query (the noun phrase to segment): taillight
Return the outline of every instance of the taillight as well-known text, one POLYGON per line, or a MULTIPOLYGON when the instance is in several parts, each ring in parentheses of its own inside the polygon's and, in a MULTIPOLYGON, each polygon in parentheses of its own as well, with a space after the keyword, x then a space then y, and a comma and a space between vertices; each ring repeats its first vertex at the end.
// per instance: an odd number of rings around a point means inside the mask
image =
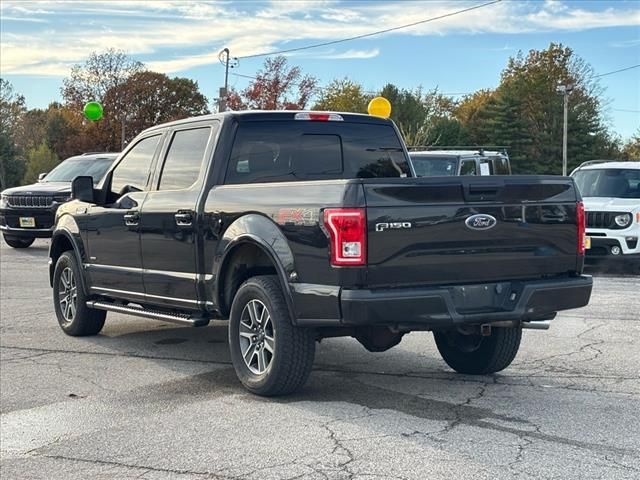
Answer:
POLYGON ((577 227, 577 251, 578 255, 585 255, 586 218, 585 213, 584 206, 583 202, 577 202, 577 213, 576 217, 577 227))
POLYGON ((365 210, 361 208, 333 208, 324 210, 324 224, 330 236, 331 246, 331 264, 335 266, 343 266, 347 265, 358 266, 365 265, 367 252, 366 245, 367 231, 365 210))

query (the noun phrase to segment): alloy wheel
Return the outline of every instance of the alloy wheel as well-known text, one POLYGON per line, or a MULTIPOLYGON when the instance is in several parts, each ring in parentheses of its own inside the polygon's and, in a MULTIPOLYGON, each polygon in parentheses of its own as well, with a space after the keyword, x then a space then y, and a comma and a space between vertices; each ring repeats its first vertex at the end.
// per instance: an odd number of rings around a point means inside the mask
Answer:
POLYGON ((257 375, 264 374, 269 368, 273 360, 275 349, 275 332, 274 325, 269 311, 264 303, 256 299, 252 299, 246 304, 242 312, 240 321, 239 336, 240 350, 245 364, 251 372, 257 375))
POLYGON ((77 308, 77 290, 76 281, 72 270, 70 267, 66 267, 62 272, 60 276, 58 293, 60 310, 66 323, 71 323, 74 319, 77 308))

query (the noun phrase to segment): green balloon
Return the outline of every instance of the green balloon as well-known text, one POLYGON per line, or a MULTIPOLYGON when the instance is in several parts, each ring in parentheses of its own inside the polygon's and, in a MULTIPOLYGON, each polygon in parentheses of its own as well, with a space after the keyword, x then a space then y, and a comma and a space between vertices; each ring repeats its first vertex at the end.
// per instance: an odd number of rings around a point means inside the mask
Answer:
POLYGON ((98 102, 91 101, 87 103, 84 107, 83 111, 86 118, 92 121, 96 121, 100 120, 103 116, 103 109, 102 105, 98 102))

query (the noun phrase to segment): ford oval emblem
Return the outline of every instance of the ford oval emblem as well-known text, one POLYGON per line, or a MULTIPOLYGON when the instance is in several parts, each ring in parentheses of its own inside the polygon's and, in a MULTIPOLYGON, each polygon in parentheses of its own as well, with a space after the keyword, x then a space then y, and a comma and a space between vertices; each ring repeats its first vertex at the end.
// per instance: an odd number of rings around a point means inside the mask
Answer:
POLYGON ((468 228, 475 230, 487 230, 493 228, 497 223, 496 218, 490 215, 486 214, 477 214, 469 217, 465 220, 465 223, 468 228))

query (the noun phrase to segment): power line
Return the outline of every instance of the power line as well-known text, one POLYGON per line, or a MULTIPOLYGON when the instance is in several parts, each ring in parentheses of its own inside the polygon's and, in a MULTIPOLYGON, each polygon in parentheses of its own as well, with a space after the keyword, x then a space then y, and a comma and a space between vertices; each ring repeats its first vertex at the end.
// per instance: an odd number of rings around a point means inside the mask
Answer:
POLYGON ((610 110, 614 111, 632 113, 640 113, 640 110, 627 109, 623 109, 613 108, 610 110))
POLYGON ((592 78, 597 78, 614 74, 622 72, 640 67, 640 64, 636 64, 631 66, 616 70, 597 75, 596 75, 592 78))
POLYGON ((272 52, 267 52, 237 57, 240 59, 254 58, 259 57, 276 55, 332 45, 354 40, 360 39, 411 27, 421 24, 432 22, 482 8, 501 2, 503 0, 494 0, 486 3, 477 5, 453 12, 415 22, 386 29, 350 37, 326 42, 288 49, 272 52))
MULTIPOLYGON (((462 96, 471 94, 473 92, 437 92, 442 95, 447 96, 462 96)), ((230 72, 231 75, 242 78, 253 80, 258 80, 258 77, 253 76, 234 72, 230 72)), ((376 95, 380 93, 380 90, 374 91, 367 91, 363 90, 362 93, 376 95)), ((326 90, 330 87, 326 86, 316 86, 315 89, 318 90, 326 90)), ((298 83, 292 83, 292 85, 297 86, 300 84, 298 83)))

